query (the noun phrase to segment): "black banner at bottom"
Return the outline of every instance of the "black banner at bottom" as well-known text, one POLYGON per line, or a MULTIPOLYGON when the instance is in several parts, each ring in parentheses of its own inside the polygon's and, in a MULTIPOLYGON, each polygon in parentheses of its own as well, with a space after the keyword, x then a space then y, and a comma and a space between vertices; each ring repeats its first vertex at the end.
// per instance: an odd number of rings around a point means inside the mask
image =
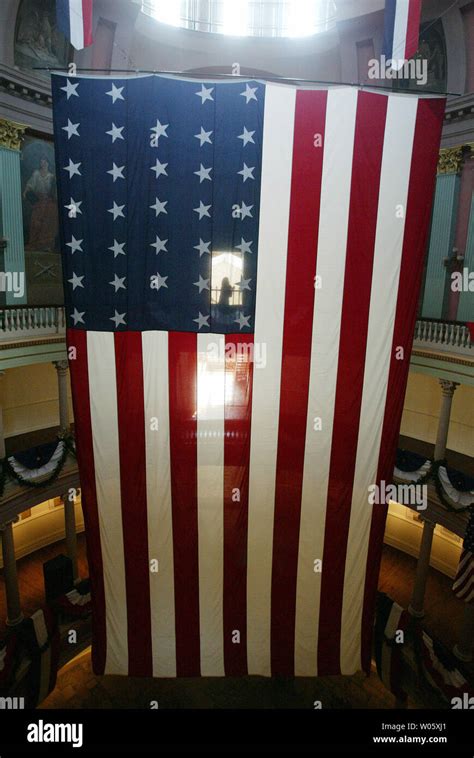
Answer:
POLYGON ((473 727, 474 719, 470 709, 441 711, 423 710, 170 710, 38 710, 33 711, 7 710, 0 711, 0 758, 21 754, 25 755, 103 752, 145 754, 163 751, 170 752, 254 752, 308 752, 323 748, 325 752, 344 753, 348 752, 398 755, 403 750, 405 755, 438 755, 448 753, 472 757, 474 753, 473 727))

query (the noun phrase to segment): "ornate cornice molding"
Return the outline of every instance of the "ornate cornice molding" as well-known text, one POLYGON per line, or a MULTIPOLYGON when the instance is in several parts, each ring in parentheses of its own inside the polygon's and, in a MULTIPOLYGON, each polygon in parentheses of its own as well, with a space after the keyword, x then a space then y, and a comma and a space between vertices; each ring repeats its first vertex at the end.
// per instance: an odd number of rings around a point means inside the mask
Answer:
POLYGON ((24 131, 27 129, 27 125, 19 123, 2 118, 0 118, 0 146, 14 150, 20 150, 22 140, 24 131))

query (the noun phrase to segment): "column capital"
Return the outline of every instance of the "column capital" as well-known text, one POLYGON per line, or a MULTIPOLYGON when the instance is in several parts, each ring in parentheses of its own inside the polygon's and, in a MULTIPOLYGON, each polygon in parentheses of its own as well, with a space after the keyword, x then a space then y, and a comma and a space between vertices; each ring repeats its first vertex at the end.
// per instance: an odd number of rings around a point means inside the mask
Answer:
POLYGON ((20 150, 22 139, 23 141, 23 134, 27 127, 27 125, 22 124, 8 120, 9 119, 0 118, 0 146, 3 147, 14 150, 20 150))
POLYGON ((58 372, 64 372, 68 370, 69 365, 67 360, 61 360, 57 361, 53 361, 53 364, 58 372))
POLYGON ((437 169, 437 174, 460 174, 462 170, 466 156, 471 154, 471 144, 463 144, 454 147, 440 148, 437 169))
POLYGON ((453 397, 454 393, 456 389, 459 385, 459 383, 443 379, 439 379, 439 381, 442 391, 443 396, 449 397, 453 397))

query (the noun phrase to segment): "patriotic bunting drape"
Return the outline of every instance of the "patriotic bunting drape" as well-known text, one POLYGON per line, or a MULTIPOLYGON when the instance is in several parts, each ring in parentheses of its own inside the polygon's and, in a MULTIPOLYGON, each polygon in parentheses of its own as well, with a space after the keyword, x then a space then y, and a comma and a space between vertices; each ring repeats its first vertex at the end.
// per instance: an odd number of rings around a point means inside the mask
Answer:
POLYGON ((120 79, 53 76, 54 117, 70 361, 82 492, 92 586, 94 671, 135 675, 176 676, 350 674, 369 665, 375 597, 386 506, 368 504, 368 486, 381 480, 391 481, 407 375, 445 99, 369 92, 347 87, 313 90, 253 81, 202 82, 153 76, 120 79))

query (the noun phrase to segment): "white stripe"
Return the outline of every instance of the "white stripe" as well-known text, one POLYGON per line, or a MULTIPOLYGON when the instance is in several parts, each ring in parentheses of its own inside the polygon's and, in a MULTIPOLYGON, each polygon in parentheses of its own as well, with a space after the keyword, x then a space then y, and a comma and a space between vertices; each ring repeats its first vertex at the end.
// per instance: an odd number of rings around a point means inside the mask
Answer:
POLYGON ((201 676, 224 676, 223 619, 223 567, 224 533, 223 493, 224 475, 224 422, 225 380, 224 335, 198 334, 197 343, 197 480, 198 516, 199 592, 201 676))
POLYGON ((121 505, 120 470, 114 334, 110 332, 87 332, 90 408, 98 513, 103 567, 106 616, 106 633, 107 645, 105 673, 128 674, 127 604, 126 595, 122 516, 121 505))
POLYGON ((384 632, 384 636, 389 640, 393 640, 395 634, 399 628, 400 620, 404 609, 395 602, 394 602, 391 609, 389 616, 387 620, 384 632))
POLYGON ((267 360, 265 368, 256 366, 253 375, 250 469, 249 474, 247 597, 248 674, 271 675, 270 640, 271 616, 271 586, 275 481, 280 391, 283 323, 292 159, 294 118, 296 90, 267 84, 265 98, 257 278, 258 282, 254 338, 255 344, 266 344, 267 360))
MULTIPOLYGON (((38 696, 38 705, 46 698, 49 691, 50 678, 51 674, 51 645, 49 645, 45 651, 41 654, 40 669, 40 678, 38 696)), ((43 611, 40 609, 34 613, 31 617, 34 626, 37 642, 39 647, 43 647, 48 642, 48 632, 43 611)))
POLYGON ((295 629, 295 675, 317 675, 317 654, 321 573, 315 572, 314 560, 323 560, 324 533, 337 375, 351 182, 351 172, 357 102, 357 90, 337 89, 328 91, 324 147, 316 275, 321 277, 321 288, 315 291, 307 422, 304 463, 298 565, 295 629), (322 419, 322 429, 315 430, 315 418, 322 419))
POLYGON ((157 572, 150 571, 150 599, 153 676, 176 677, 176 658, 173 545, 170 469, 168 348, 168 333, 155 331, 142 332, 145 426, 147 503, 148 545, 149 559, 157 559, 157 572))
POLYGON ((47 629, 43 611, 40 609, 30 616, 34 626, 37 642, 39 647, 43 647, 47 643, 48 639, 48 631, 47 629))
POLYGON ((360 652, 362 615, 366 569, 372 509, 380 506, 368 503, 368 488, 376 479, 386 401, 399 282, 412 151, 418 99, 388 96, 388 102, 381 170, 372 280, 363 389, 346 559, 341 628, 341 672, 348 675, 357 671, 361 668, 360 652))
POLYGON ((84 22, 83 15, 82 0, 69 0, 70 32, 70 39, 71 43, 76 50, 80 50, 84 48, 84 22))
POLYGON ((398 70, 402 67, 405 60, 406 42, 409 8, 409 0, 397 0, 396 5, 393 36, 392 59, 392 68, 398 70))

